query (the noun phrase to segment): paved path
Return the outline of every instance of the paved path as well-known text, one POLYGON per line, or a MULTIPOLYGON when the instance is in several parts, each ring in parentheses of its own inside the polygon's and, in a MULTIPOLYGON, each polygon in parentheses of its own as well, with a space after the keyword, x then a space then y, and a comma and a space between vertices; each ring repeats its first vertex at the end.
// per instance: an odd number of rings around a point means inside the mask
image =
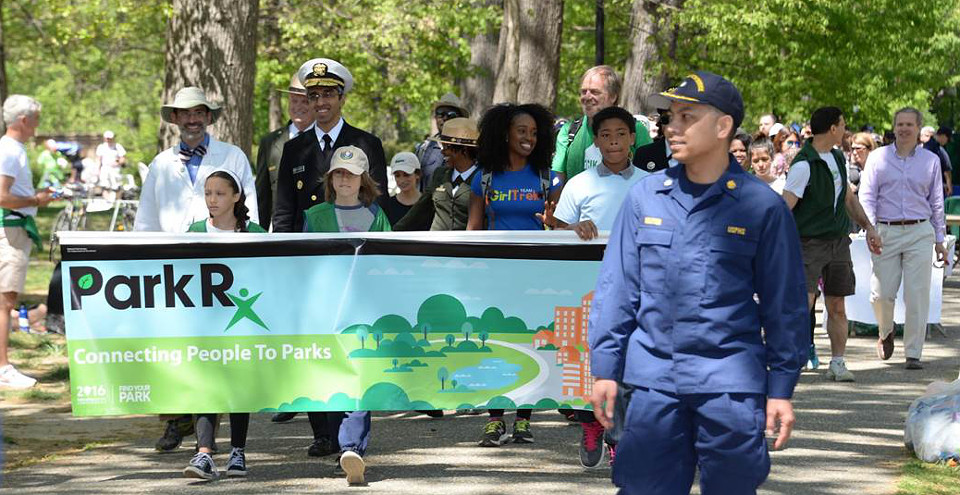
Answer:
MULTIPOLYGON (((495 450, 476 447, 484 416, 450 416, 437 420, 411 414, 379 414, 374 420, 372 445, 367 457, 370 467, 367 487, 347 488, 343 479, 332 476, 332 458, 314 460, 304 455, 310 440, 309 427, 303 414, 285 426, 270 424, 266 415, 254 415, 248 445, 249 479, 199 483, 180 478, 180 472, 192 454, 192 440, 175 454, 157 455, 151 447, 161 428, 148 423, 154 430, 130 427, 144 424, 142 419, 78 419, 53 411, 49 421, 82 423, 86 427, 101 421, 114 431, 126 426, 125 440, 6 473, 2 493, 174 493, 201 490, 205 493, 314 493, 427 494, 459 495, 568 493, 613 495, 608 469, 584 471, 575 460, 580 428, 569 425, 553 411, 534 414, 535 445, 509 445, 495 450)), ((949 282, 945 290, 943 319, 948 335, 929 338, 924 355, 926 370, 909 373, 902 369, 902 354, 900 346, 892 360, 881 364, 874 356, 874 339, 851 338, 847 360, 858 381, 854 384, 827 383, 821 370, 804 374, 794 400, 800 423, 788 450, 773 453, 773 471, 760 493, 795 495, 840 494, 893 494, 901 463, 908 458, 902 443, 902 429, 908 405, 933 380, 953 380, 960 369, 957 350, 960 345, 960 284, 949 282)), ((15 424, 17 414, 30 414, 28 409, 5 409, 6 424, 15 424)), ((819 349, 829 348, 825 334, 818 329, 817 342, 819 349)), ((222 428, 220 444, 226 446, 228 428, 222 428)), ((221 453, 216 460, 222 465, 227 457, 221 453)))

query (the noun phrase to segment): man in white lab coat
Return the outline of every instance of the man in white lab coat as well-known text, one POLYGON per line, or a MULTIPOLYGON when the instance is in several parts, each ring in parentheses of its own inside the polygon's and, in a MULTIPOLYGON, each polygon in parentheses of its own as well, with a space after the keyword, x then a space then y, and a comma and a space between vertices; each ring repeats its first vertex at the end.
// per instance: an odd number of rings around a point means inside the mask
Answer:
POLYGON ((242 182, 250 218, 258 219, 258 208, 253 175, 247 156, 237 146, 218 141, 206 132, 207 127, 217 120, 221 107, 208 101, 201 88, 187 87, 177 92, 173 103, 164 105, 161 112, 163 120, 179 127, 181 139, 180 143, 159 153, 151 163, 143 185, 134 230, 179 233, 185 232, 192 223, 206 219, 209 215, 203 195, 204 182, 209 174, 218 169, 225 169, 234 173, 242 182))

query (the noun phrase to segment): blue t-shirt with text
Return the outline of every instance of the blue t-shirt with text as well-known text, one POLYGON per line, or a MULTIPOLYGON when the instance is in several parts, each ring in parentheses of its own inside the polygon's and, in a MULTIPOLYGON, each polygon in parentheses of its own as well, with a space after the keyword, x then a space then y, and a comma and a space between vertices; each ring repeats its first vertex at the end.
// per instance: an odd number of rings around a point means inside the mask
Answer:
MULTIPOLYGON (((539 173, 528 163, 522 170, 493 173, 485 200, 485 211, 487 222, 487 230, 543 230, 543 223, 534 215, 544 212, 544 199, 539 173)), ((471 185, 472 192, 478 196, 482 195, 482 173, 476 173, 473 178, 471 185)), ((555 172, 550 171, 550 184, 547 193, 560 186, 560 180, 555 172)))

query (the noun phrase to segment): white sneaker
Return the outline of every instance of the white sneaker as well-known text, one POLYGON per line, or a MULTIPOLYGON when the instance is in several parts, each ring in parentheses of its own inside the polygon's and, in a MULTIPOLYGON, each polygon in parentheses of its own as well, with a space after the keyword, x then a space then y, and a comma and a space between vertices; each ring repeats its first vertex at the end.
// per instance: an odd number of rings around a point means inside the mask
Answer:
POLYGON ((24 375, 15 369, 13 365, 8 364, 0 369, 0 386, 12 388, 25 389, 33 387, 37 382, 37 380, 31 377, 24 375))
POLYGON ((364 473, 365 471, 365 463, 360 455, 353 451, 347 449, 341 456, 339 460, 341 467, 345 473, 349 485, 361 485, 365 483, 364 473))
POLYGON ((855 380, 854 375, 846 367, 844 361, 837 361, 831 360, 828 370, 826 374, 828 379, 831 379, 838 382, 854 382, 855 380))

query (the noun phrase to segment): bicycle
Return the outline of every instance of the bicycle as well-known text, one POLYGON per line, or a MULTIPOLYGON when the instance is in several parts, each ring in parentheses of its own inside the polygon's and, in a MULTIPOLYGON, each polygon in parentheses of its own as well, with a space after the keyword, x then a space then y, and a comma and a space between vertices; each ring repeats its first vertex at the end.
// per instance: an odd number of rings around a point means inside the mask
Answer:
POLYGON ((49 261, 54 262, 56 259, 55 253, 59 253, 59 238, 57 233, 61 231, 70 231, 85 230, 87 223, 87 218, 86 214, 87 206, 86 198, 89 193, 89 187, 83 184, 67 184, 60 193, 64 198, 69 200, 63 210, 61 210, 54 222, 50 237, 50 242, 49 261))

